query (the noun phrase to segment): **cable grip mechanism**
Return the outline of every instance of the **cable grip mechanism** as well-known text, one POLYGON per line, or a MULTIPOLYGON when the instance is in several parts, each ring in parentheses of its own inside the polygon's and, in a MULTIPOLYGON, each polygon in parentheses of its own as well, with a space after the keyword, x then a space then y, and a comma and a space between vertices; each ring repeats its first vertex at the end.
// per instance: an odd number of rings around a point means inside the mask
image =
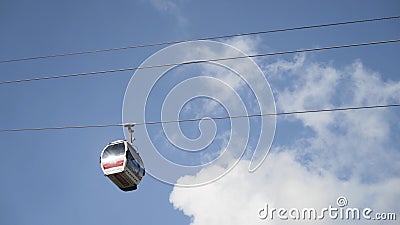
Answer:
POLYGON ((127 128, 130 136, 130 144, 133 144, 133 141, 136 139, 132 137, 134 136, 133 135, 134 131, 133 128, 135 125, 136 124, 124 124, 123 126, 127 128))

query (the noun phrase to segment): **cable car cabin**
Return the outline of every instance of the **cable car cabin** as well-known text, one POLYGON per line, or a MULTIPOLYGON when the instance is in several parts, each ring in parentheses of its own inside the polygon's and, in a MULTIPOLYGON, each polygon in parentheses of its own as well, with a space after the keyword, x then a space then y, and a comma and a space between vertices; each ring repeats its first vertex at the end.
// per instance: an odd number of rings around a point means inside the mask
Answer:
POLYGON ((125 140, 120 140, 109 143, 104 149, 101 154, 100 160, 101 166, 105 176, 106 176, 120 188, 121 190, 126 191, 136 190, 138 185, 145 174, 144 166, 141 158, 137 152, 130 143, 125 140))

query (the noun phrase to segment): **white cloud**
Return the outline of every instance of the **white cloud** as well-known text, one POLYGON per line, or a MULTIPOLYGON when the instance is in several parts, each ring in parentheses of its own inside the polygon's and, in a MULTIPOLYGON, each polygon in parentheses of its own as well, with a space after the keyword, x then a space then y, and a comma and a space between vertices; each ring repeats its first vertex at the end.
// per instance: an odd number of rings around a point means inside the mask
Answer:
POLYGON ((170 15, 175 17, 180 25, 183 26, 187 24, 187 19, 184 17, 179 5, 182 4, 182 1, 164 0, 150 0, 146 1, 148 2, 157 10, 164 13, 170 14, 170 15))
MULTIPOLYGON (((390 128, 398 116, 387 109, 378 109, 374 110, 367 110, 346 112, 323 113, 308 115, 295 115, 294 118, 302 122, 306 126, 315 132, 315 136, 304 137, 303 145, 289 147, 295 149, 297 155, 309 155, 313 161, 311 165, 328 169, 345 178, 351 176, 358 176, 364 179, 380 179, 390 173, 398 173, 400 168, 397 164, 387 165, 388 160, 400 159, 399 152, 394 149, 393 140, 390 140, 390 133, 395 132, 390 128)), ((283 111, 288 111, 308 109, 319 109, 335 107, 372 105, 399 102, 400 98, 400 82, 383 81, 378 73, 368 71, 359 60, 342 70, 336 69, 330 65, 326 65, 303 61, 302 66, 294 63, 295 70, 288 68, 276 76, 278 80, 285 83, 286 87, 276 91, 279 108, 283 111)))
POLYGON ((150 4, 156 8, 157 10, 162 11, 173 11, 177 9, 177 5, 173 2, 168 0, 149 0, 150 4))
MULTIPOLYGON (((400 155, 397 142, 391 138, 395 132, 399 132, 398 121, 399 116, 389 109, 377 109, 346 112, 323 113, 291 116, 283 119, 287 121, 299 121, 312 132, 303 135, 293 144, 278 143, 262 166, 253 174, 247 172, 248 161, 242 161, 226 176, 214 183, 196 188, 181 188, 175 187, 170 196, 171 203, 192 218, 192 225, 233 224, 281 224, 281 220, 263 221, 257 217, 257 210, 267 202, 274 207, 301 208, 307 207, 322 208, 330 204, 334 206, 337 196, 346 196, 349 200, 349 207, 368 207, 381 212, 393 211, 400 215, 400 208, 398 204, 400 200, 400 155)), ((378 73, 368 70, 359 60, 343 69, 338 69, 331 65, 308 61, 305 55, 297 55, 292 61, 280 60, 264 67, 276 94, 278 109, 284 111, 392 103, 398 103, 400 99, 400 82, 384 81, 378 73)), ((183 177, 180 181, 185 183, 189 179, 202 179, 222 169, 218 164, 200 171, 196 176, 183 177)), ((317 224, 338 224, 344 221, 334 221, 327 219, 317 224)), ((366 223, 362 220, 355 222, 366 223)), ((304 224, 310 224, 309 220, 304 224)))
MULTIPOLYGON (((270 220, 270 218, 263 220, 258 218, 258 210, 268 203, 270 207, 291 209, 295 207, 301 209, 305 207, 315 207, 317 211, 330 205, 337 207, 336 202, 337 196, 347 196, 349 203, 349 207, 369 207, 377 211, 386 212, 395 210, 399 211, 398 202, 400 192, 397 188, 400 184, 400 178, 394 178, 381 183, 371 184, 365 184, 355 180, 344 182, 329 174, 320 174, 308 170, 298 162, 294 158, 289 152, 270 154, 266 162, 255 173, 247 173, 248 161, 242 161, 229 173, 221 179, 209 185, 193 188, 181 188, 175 187, 170 196, 170 200, 176 208, 183 211, 186 215, 191 216, 193 225, 248 224, 299 224, 299 221, 282 221, 278 219, 270 220)), ((189 182, 185 179, 202 179, 224 168, 214 166, 200 172, 196 177, 190 176, 182 178, 181 182, 189 182)), ((317 224, 337 224, 342 221, 319 220, 317 224)), ((304 221, 303 224, 310 224, 310 221, 304 221)), ((360 225, 366 221, 359 221, 360 225)))
MULTIPOLYGON (((223 102, 234 101, 237 94, 249 105, 253 105, 252 110, 257 110, 258 105, 255 99, 249 98, 248 91, 244 88, 250 88, 255 94, 260 93, 264 93, 266 90, 265 82, 260 82, 261 74, 251 62, 249 59, 237 59, 233 60, 226 60, 215 63, 220 63, 224 66, 218 66, 206 63, 202 64, 202 75, 214 77, 222 81, 234 91, 227 88, 223 89, 212 80, 208 83, 207 88, 210 92, 223 98, 217 99, 223 102)), ((228 39, 225 43, 231 47, 227 47, 223 45, 216 45, 214 44, 209 46, 205 45, 196 49, 186 52, 188 59, 220 59, 234 57, 242 57, 246 55, 252 55, 257 54, 256 48, 255 48, 260 41, 258 38, 246 37, 228 39)), ((209 100, 209 105, 204 106, 207 111, 212 111, 217 110, 219 105, 209 100)), ((263 101, 258 104, 262 105, 263 101)))

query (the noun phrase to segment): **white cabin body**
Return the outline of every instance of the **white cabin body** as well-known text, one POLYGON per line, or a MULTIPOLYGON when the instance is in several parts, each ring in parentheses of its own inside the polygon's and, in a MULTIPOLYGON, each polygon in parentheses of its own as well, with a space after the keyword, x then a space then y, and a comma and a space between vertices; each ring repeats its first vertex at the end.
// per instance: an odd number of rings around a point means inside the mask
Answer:
POLYGON ((145 169, 141 158, 137 152, 130 143, 125 140, 119 140, 110 143, 104 148, 101 154, 100 158, 100 162, 102 170, 105 176, 106 176, 122 190, 125 191, 129 191, 137 189, 137 186, 140 182, 142 178, 145 174, 145 169))

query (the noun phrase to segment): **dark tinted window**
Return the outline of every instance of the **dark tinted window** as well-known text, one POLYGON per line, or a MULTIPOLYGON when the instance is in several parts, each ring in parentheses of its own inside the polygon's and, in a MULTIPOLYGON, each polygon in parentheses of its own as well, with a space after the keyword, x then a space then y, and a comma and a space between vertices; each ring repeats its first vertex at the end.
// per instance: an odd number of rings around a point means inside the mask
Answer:
POLYGON ((140 175, 143 177, 145 175, 145 171, 144 168, 140 167, 140 175))
POLYGON ((133 161, 134 169, 136 173, 139 173, 139 168, 140 168, 138 164, 134 159, 133 161))
POLYGON ((125 147, 124 143, 120 143, 118 144, 112 145, 107 148, 103 153, 102 157, 103 159, 107 159, 108 157, 124 155, 125 153, 125 147))

